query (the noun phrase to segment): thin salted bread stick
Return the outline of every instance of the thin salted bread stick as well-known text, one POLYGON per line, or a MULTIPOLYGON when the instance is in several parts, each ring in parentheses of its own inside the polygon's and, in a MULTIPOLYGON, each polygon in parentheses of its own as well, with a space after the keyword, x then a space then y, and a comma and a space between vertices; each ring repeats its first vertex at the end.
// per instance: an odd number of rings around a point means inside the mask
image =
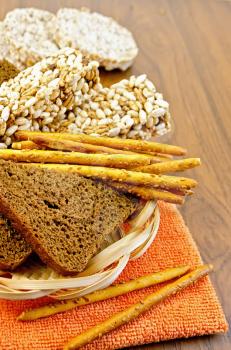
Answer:
POLYGON ((206 275, 213 269, 212 265, 203 265, 190 272, 185 275, 161 288, 157 291, 147 296, 146 298, 122 311, 115 314, 103 322, 89 329, 83 333, 70 340, 64 347, 64 350, 73 350, 78 349, 83 346, 124 324, 129 322, 137 317, 141 314, 148 310, 155 305, 161 302, 171 295, 175 294, 184 288, 190 285, 200 278, 206 275))
MULTIPOLYGON (((184 155, 187 151, 181 147, 177 146, 164 144, 148 141, 139 140, 125 139, 105 137, 96 137, 84 134, 79 134, 57 133, 44 133, 44 137, 46 137, 49 139, 57 140, 64 139, 69 140, 108 147, 125 150, 129 150, 137 152, 148 152, 161 153, 179 156, 184 155)), ((18 140, 29 140, 33 141, 34 137, 41 135, 41 132, 19 131, 15 135, 18 140)))
POLYGON ((26 150, 40 149, 44 149, 45 147, 40 146, 32 141, 20 141, 16 142, 13 142, 12 145, 12 149, 19 150, 28 149, 26 150))
POLYGON ((167 156, 156 154, 158 155, 141 154, 136 152, 121 150, 103 146, 84 143, 63 139, 55 139, 51 138, 49 139, 45 133, 41 133, 41 135, 33 137, 33 141, 20 141, 23 142, 29 142, 33 144, 37 145, 38 148, 46 148, 55 150, 66 151, 72 151, 84 153, 91 153, 114 154, 138 155, 146 156, 152 162, 164 161, 168 160, 167 156))
POLYGON ((63 172, 76 173, 82 176, 99 179, 117 181, 134 185, 137 185, 157 187, 167 189, 187 190, 192 188, 196 186, 197 182, 194 180, 189 178, 160 175, 150 174, 138 172, 131 171, 123 169, 119 169, 93 166, 67 165, 68 164, 50 164, 32 163, 27 166, 34 166, 63 172))
POLYGON ((162 200, 170 203, 179 204, 183 204, 184 202, 184 194, 182 195, 175 194, 168 191, 164 191, 159 189, 155 189, 142 186, 138 186, 112 181, 111 181, 106 184, 122 192, 129 193, 133 194, 146 200, 162 200))
POLYGON ((0 151, 0 159, 18 161, 16 162, 21 162, 52 163, 71 164, 92 165, 121 168, 131 168, 135 164, 139 165, 144 164, 150 164, 150 160, 146 157, 141 154, 134 155, 116 154, 87 154, 76 152, 67 152, 48 150, 19 150, 5 149, 0 151))
POLYGON ((172 172, 177 172, 182 171, 193 168, 197 166, 201 165, 201 163, 200 158, 190 158, 186 159, 176 160, 171 160, 161 163, 152 164, 147 166, 140 166, 136 168, 132 169, 135 171, 157 174, 162 174, 172 172))

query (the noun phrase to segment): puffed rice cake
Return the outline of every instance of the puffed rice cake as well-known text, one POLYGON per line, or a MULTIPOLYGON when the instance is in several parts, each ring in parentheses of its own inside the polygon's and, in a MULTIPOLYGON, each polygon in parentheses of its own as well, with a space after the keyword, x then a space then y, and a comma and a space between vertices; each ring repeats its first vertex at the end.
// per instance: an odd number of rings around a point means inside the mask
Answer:
POLYGON ((17 61, 17 66, 24 68, 32 65, 39 61, 50 54, 57 52, 59 48, 54 41, 54 36, 56 29, 56 16, 50 12, 33 8, 24 8, 18 9, 8 12, 4 20, 4 32, 7 43, 8 44, 10 57, 14 57, 14 62, 17 61))
MULTIPOLYGON (((0 22, 0 60, 6 59, 7 60, 13 64, 17 64, 16 60, 12 57, 10 53, 8 44, 7 43, 4 30, 4 26, 3 22, 0 22)), ((20 69, 22 67, 16 67, 20 69)))
POLYGON ((98 62, 91 61, 76 50, 69 48, 65 48, 35 64, 19 73, 16 77, 5 82, 0 87, 0 148, 5 148, 11 145, 14 134, 17 130, 48 131, 56 132, 67 123, 67 112, 71 111, 75 104, 81 104, 82 100, 86 98, 86 91, 96 88, 99 82, 98 62))
POLYGON ((139 76, 132 76, 108 87, 105 87, 98 83, 96 89, 90 89, 86 95, 82 98, 79 104, 74 103, 73 110, 68 115, 69 124, 67 124, 58 131, 74 133, 85 133, 94 136, 103 136, 127 138, 149 140, 155 136, 163 135, 170 131, 171 127, 171 119, 169 111, 169 103, 163 99, 163 95, 157 91, 152 82, 147 77, 145 73, 139 76))
POLYGON ((68 46, 79 50, 85 54, 89 55, 91 59, 98 61, 101 67, 102 65, 107 70, 112 70, 118 68, 124 70, 131 66, 138 53, 138 48, 131 32, 117 23, 114 19, 102 15, 85 9, 84 10, 80 10, 69 8, 62 8, 57 13, 57 26, 56 41, 60 47, 64 47, 68 46))

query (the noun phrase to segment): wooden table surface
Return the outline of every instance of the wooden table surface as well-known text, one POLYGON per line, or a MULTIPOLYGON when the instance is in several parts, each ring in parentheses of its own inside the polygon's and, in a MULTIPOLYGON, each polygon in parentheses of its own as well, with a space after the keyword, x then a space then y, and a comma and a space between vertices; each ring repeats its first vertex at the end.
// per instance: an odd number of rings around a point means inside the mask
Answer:
MULTIPOLYGON (((196 196, 189 199, 181 210, 199 248, 205 262, 212 262, 215 266, 215 272, 211 277, 229 322, 231 315, 231 280, 230 276, 231 266, 231 237, 229 227, 231 213, 229 205, 231 200, 229 193, 231 181, 230 175, 231 171, 230 153, 231 127, 231 2, 223 0, 101 0, 82 0, 46 1, 1 0, 0 13, 2 19, 6 12, 16 7, 33 6, 55 11, 60 7, 71 7, 87 6, 106 15, 112 16, 132 31, 139 45, 139 55, 132 68, 125 73, 117 72, 103 73, 104 82, 110 83, 133 74, 147 73, 149 77, 170 103, 171 112, 174 122, 174 132, 167 141, 184 146, 188 149, 191 156, 200 156, 203 161, 203 167, 190 172, 200 183, 196 196)), ((186 340, 172 341, 139 347, 135 349, 172 350, 225 350, 231 349, 231 333, 224 335, 208 336, 186 340)))

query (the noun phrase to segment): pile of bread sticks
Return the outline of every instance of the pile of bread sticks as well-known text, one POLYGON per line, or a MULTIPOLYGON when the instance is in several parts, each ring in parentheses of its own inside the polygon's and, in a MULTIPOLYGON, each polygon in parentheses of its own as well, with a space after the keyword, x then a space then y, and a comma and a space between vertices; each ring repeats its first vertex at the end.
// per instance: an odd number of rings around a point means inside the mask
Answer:
POLYGON ((16 140, 12 145, 12 149, 0 150, 0 159, 11 160, 19 162, 31 163, 35 166, 48 168, 63 172, 75 172, 82 176, 104 181, 112 187, 123 192, 133 194, 146 200, 158 199, 177 204, 182 204, 186 196, 192 194, 192 189, 198 184, 195 180, 179 176, 170 176, 164 174, 182 171, 201 165, 200 158, 173 159, 173 156, 179 157, 186 154, 186 150, 177 146, 164 144, 148 141, 135 140, 104 137, 97 137, 81 134, 51 133, 24 131, 20 131, 15 134, 16 140))
POLYGON ((177 293, 183 289, 209 273, 214 268, 211 264, 199 266, 191 270, 189 266, 181 266, 165 270, 141 277, 122 284, 117 284, 84 296, 77 299, 60 301, 22 312, 18 317, 18 320, 23 321, 31 321, 46 317, 84 305, 104 300, 131 292, 140 289, 175 279, 171 282, 162 287, 156 291, 148 295, 138 302, 113 315, 101 323, 89 329, 70 340, 64 347, 65 350, 72 350, 77 349, 85 345, 107 333, 132 320, 152 307, 166 299, 168 297, 177 293))

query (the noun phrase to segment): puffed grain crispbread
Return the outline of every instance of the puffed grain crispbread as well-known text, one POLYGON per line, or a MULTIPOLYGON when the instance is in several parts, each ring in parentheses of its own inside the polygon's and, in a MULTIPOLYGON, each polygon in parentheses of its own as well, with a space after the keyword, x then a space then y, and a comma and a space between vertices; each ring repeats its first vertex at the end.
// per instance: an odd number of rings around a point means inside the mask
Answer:
POLYGON ((169 106, 168 102, 163 99, 163 95, 157 91, 153 83, 149 80, 145 74, 138 76, 132 76, 128 79, 122 80, 108 88, 101 85, 98 89, 91 89, 88 93, 89 98, 83 99, 81 104, 75 104, 73 109, 68 116, 69 124, 64 127, 61 131, 76 133, 85 133, 94 136, 105 136, 138 139, 144 139, 148 140, 154 136, 158 135, 162 135, 171 130, 170 119, 169 106))
POLYGON ((83 99, 86 98, 86 92, 96 87, 99 81, 98 62, 90 61, 79 52, 70 48, 66 48, 53 55, 48 57, 19 73, 15 78, 3 83, 0 88, 0 148, 4 148, 12 143, 12 137, 17 130, 27 130, 56 131, 66 124, 67 120, 67 112, 72 110, 75 104, 81 104, 83 99))
POLYGON ((16 65, 17 67, 17 68, 21 69, 22 67, 17 61, 10 53, 9 47, 6 38, 5 31, 3 22, 0 22, 0 60, 1 60, 5 59, 11 63, 16 65))
POLYGON ((89 55, 91 59, 96 60, 107 70, 111 70, 117 68, 124 70, 131 66, 138 52, 138 48, 131 32, 117 23, 114 19, 107 17, 95 12, 91 12, 85 9, 81 10, 69 8, 62 8, 57 13, 57 26, 56 41, 60 47, 64 47, 69 46, 78 49, 82 52, 89 55))
POLYGON ((21 69, 32 65, 50 54, 55 53, 59 49, 54 40, 54 36, 56 29, 56 16, 50 12, 33 8, 17 8, 10 12, 8 12, 4 20, 4 33, 9 49, 10 57, 14 57, 14 62, 17 61, 21 69))

